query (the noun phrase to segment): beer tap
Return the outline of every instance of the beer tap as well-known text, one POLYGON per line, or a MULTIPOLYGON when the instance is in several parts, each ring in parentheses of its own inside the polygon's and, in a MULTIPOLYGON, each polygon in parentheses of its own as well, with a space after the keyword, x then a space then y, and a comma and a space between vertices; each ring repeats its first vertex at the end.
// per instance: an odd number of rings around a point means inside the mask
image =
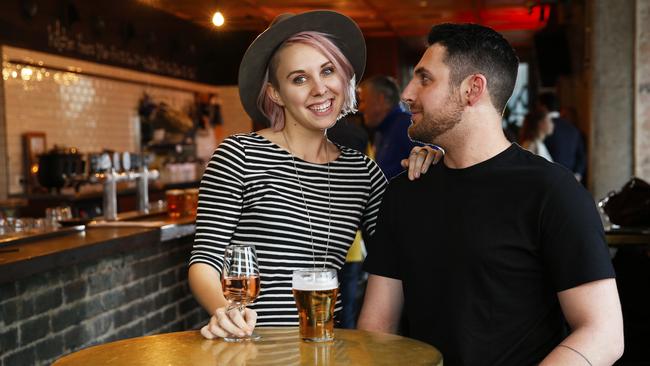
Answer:
POLYGON ((148 169, 148 159, 144 156, 139 156, 135 155, 135 166, 138 170, 138 172, 134 173, 137 183, 137 210, 141 213, 149 213, 149 203, 148 188, 149 180, 153 180, 158 179, 160 175, 158 170, 155 169, 151 170, 148 169))
POLYGON ((127 173, 118 173, 116 169, 119 169, 119 159, 115 159, 115 154, 112 163, 108 153, 101 154, 99 161, 99 173, 95 173, 91 179, 103 183, 103 218, 108 221, 113 221, 117 220, 117 182, 126 180, 129 178, 127 173))
POLYGON ((91 182, 98 182, 103 184, 103 218, 107 221, 114 221, 118 220, 117 209, 117 183, 123 181, 136 181, 137 189, 137 212, 144 214, 149 213, 149 207, 148 190, 149 180, 154 180, 159 178, 159 173, 157 169, 149 170, 147 160, 135 154, 125 152, 121 154, 115 152, 111 158, 107 152, 100 155, 93 167, 93 173, 88 175, 91 182))

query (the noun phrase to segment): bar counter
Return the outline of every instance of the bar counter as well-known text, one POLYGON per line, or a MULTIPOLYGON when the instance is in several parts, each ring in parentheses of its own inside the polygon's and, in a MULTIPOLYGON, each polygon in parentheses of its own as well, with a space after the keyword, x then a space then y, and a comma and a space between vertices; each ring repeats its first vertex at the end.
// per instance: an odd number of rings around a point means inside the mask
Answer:
POLYGON ((11 245, 4 247, 0 250, 0 283, 12 281, 49 270, 74 264, 88 260, 102 257, 125 251, 132 251, 142 247, 149 246, 194 233, 194 218, 183 218, 172 220, 164 216, 153 216, 146 219, 130 222, 115 223, 115 226, 96 227, 88 226, 86 229, 73 234, 66 234, 50 238, 11 245), (137 223, 150 222, 153 226, 136 226, 137 223))
MULTIPOLYGON (((89 227, 77 233, 0 247, 0 364, 10 365, 35 364, 50 364, 59 357, 86 347, 132 337, 194 329, 207 321, 207 315, 194 300, 187 282, 187 266, 193 241, 194 218, 171 220, 164 216, 154 216, 137 221, 145 227, 115 226, 89 227)), ((136 225, 122 223, 118 225, 136 225)))

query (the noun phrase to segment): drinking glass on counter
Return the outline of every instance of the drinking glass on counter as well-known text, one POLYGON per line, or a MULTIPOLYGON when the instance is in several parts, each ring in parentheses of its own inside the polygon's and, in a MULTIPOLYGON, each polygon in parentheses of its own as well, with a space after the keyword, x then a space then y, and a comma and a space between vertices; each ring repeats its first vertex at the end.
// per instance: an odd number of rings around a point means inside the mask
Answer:
POLYGON ((165 191, 166 200, 167 202, 168 216, 173 219, 178 219, 183 215, 184 211, 185 203, 185 199, 183 190, 177 189, 174 189, 165 191))
POLYGON ((190 217, 195 217, 197 213, 199 190, 198 188, 192 188, 183 190, 184 194, 184 215, 190 217))
POLYGON ((299 317, 299 325, 300 335, 303 340, 313 342, 322 342, 334 340, 334 312, 338 291, 338 281, 335 269, 317 268, 296 270, 293 272, 292 283, 293 293, 298 311, 299 317))
MULTIPOLYGON (((235 309, 242 312, 245 306, 251 303, 258 297, 260 290, 260 281, 259 270, 255 250, 252 245, 230 245, 225 249, 224 266, 222 276, 222 287, 225 298, 230 302, 227 311, 235 309)), ((249 336, 240 338, 234 337, 227 337, 223 339, 228 342, 238 342, 250 340, 257 340, 261 338, 258 334, 253 333, 249 336)))

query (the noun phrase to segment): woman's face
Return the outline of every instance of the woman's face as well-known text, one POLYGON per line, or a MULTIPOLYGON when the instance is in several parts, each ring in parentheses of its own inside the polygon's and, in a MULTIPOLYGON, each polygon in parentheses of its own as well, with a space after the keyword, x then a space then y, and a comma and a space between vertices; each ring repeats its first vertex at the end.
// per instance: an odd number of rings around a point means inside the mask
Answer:
POLYGON ((279 61, 276 73, 279 88, 269 87, 270 98, 285 109, 285 126, 298 124, 308 129, 324 130, 334 125, 341 111, 344 95, 344 82, 340 70, 336 70, 333 64, 320 52, 311 46, 299 43, 293 43, 279 50, 279 61))
POLYGON ((552 134, 554 130, 554 123, 548 113, 540 123, 539 130, 540 128, 540 134, 544 137, 552 134))

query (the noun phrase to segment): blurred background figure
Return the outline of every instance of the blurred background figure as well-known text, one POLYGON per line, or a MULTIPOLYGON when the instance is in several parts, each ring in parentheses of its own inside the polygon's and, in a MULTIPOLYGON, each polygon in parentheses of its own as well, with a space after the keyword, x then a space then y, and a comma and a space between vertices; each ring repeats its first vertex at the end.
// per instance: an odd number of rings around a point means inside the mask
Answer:
POLYGON ((537 109, 526 115, 521 129, 520 142, 522 147, 552 162, 554 160, 547 147, 544 142, 544 138, 554 133, 554 124, 549 114, 543 110, 537 109))
POLYGON ((375 131, 374 140, 375 160, 389 180, 404 170, 400 163, 403 158, 409 155, 411 149, 417 145, 408 137, 407 130, 411 123, 411 115, 400 106, 400 90, 394 78, 382 75, 377 75, 367 79, 361 83, 358 90, 359 94, 359 110, 363 115, 366 127, 375 131))
POLYGON ((353 113, 355 114, 346 115, 336 122, 336 124, 327 130, 327 136, 331 141, 358 151, 364 154, 368 154, 369 144, 369 136, 366 130, 363 126, 363 117, 358 113, 353 113))
MULTIPOLYGON (((348 329, 352 329, 356 328, 356 323, 365 285, 365 276, 362 276, 362 264, 365 257, 365 249, 364 242, 362 238, 361 231, 358 231, 354 241, 348 252, 345 263, 339 272, 338 276, 340 283, 340 287, 343 308, 341 312, 339 327, 348 329)), ((342 118, 333 126, 327 130, 327 136, 331 141, 341 145, 349 147, 367 155, 369 150, 369 137, 367 132, 363 126, 363 119, 359 113, 354 114, 347 115, 342 118)))
POLYGON ((194 139, 196 146, 196 155, 202 162, 207 163, 210 159, 219 142, 224 139, 223 132, 223 119, 221 114, 220 103, 218 95, 213 93, 200 93, 195 93, 194 130, 194 139))
POLYGON ((548 113, 554 125, 554 131, 551 135, 547 136, 544 142, 548 150, 554 161, 564 166, 572 172, 578 181, 582 182, 585 172, 586 162, 584 142, 580 132, 576 126, 566 119, 560 116, 560 106, 557 98, 555 94, 551 92, 547 92, 539 95, 538 100, 538 107, 548 113))

